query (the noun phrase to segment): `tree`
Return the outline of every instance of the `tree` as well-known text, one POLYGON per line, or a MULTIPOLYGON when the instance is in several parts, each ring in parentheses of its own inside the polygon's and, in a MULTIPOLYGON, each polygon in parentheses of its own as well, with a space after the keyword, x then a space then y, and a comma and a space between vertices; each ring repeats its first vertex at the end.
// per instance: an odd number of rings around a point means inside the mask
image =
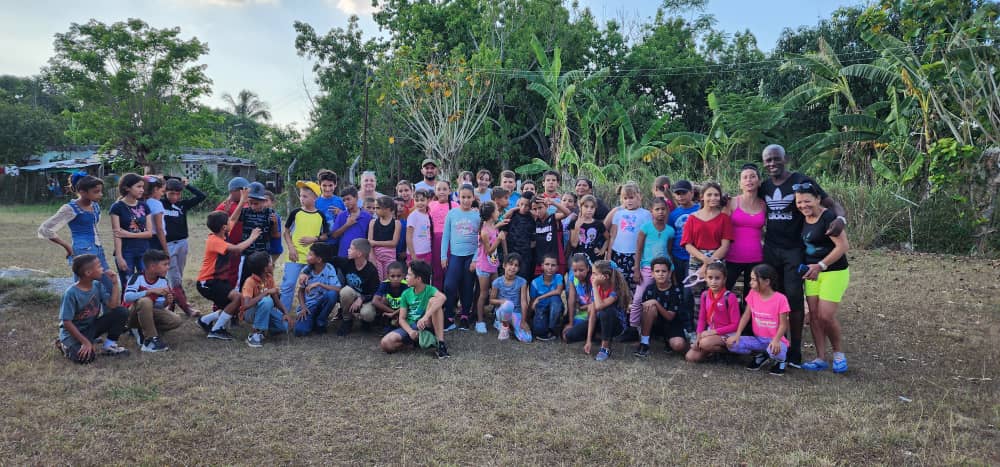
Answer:
POLYGON ((81 103, 80 111, 70 112, 78 128, 70 133, 101 143, 107 149, 118 149, 126 158, 148 169, 155 161, 169 159, 177 147, 196 144, 209 135, 197 120, 205 114, 198 112, 197 99, 210 93, 211 80, 204 73, 205 65, 196 63, 208 50, 208 46, 195 38, 186 41, 180 37, 180 28, 157 29, 136 18, 109 25, 93 20, 85 24, 72 23, 68 32, 55 35, 55 55, 49 60, 51 76, 55 82, 66 86, 68 95, 81 103))
POLYGON ((46 112, 42 109, 23 104, 11 104, 0 100, 0 164, 20 164, 29 156, 40 151, 45 147, 61 142, 61 126, 54 116, 46 112))
POLYGON ((267 122, 271 120, 271 114, 266 103, 260 100, 257 94, 249 90, 244 89, 239 92, 235 100, 228 92, 222 95, 223 100, 229 105, 228 112, 236 117, 257 122, 267 122))

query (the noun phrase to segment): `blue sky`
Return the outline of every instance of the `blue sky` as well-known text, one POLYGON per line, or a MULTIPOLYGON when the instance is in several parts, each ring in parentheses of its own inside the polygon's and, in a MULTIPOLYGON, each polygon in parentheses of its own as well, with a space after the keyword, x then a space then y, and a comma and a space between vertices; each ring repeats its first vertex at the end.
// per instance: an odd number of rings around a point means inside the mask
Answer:
MULTIPOLYGON (((222 107, 221 95, 226 92, 233 94, 244 88, 257 92, 270 106, 277 123, 294 124, 301 130, 308 125, 309 104, 303 83, 314 95, 317 91, 309 61, 295 54, 293 21, 308 21, 320 34, 334 27, 346 27, 349 14, 359 14, 365 34, 377 34, 377 28, 370 18, 370 0, 165 0, 131 1, 98 0, 78 1, 38 0, 32 1, 0 0, 0 72, 20 76, 36 74, 52 54, 53 34, 66 31, 71 22, 83 23, 92 18, 109 23, 136 16, 159 28, 180 26, 183 37, 197 37, 209 45, 210 53, 202 59, 214 84, 214 95, 206 99, 206 104, 222 107)), ((857 4, 859 0, 710 0, 707 12, 716 16, 718 28, 730 33, 747 29, 754 33, 762 50, 771 50, 783 28, 814 24, 840 6, 857 4)), ((580 0, 581 6, 589 7, 599 20, 626 18, 645 21, 653 15, 660 0, 580 0)))

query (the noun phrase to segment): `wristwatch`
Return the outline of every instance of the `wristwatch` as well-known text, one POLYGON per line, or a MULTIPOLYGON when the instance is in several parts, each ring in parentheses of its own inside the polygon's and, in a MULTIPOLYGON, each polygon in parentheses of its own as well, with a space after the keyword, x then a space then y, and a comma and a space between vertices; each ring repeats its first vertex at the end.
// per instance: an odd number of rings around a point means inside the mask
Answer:
POLYGON ((825 271, 828 269, 828 265, 826 265, 823 261, 819 261, 818 264, 823 271, 825 271))

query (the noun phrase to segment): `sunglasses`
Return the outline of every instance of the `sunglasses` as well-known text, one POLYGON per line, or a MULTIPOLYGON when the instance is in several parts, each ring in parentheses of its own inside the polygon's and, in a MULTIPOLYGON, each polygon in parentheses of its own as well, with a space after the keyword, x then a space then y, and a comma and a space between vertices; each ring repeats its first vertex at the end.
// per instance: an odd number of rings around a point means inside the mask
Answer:
POLYGON ((146 176, 142 178, 148 183, 159 183, 159 178, 154 176, 146 176))
POLYGON ((795 191, 807 191, 812 189, 814 185, 813 184, 808 182, 803 182, 805 183, 793 184, 792 186, 792 190, 795 191))

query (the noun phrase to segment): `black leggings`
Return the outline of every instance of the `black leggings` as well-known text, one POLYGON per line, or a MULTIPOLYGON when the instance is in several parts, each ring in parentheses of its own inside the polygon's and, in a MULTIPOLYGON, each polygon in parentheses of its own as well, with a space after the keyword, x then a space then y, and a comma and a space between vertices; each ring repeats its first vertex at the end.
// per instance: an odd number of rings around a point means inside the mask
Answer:
MULTIPOLYGON (((619 309, 615 306, 611 306, 597 312, 595 327, 595 337, 604 340, 609 340, 621 334, 625 328, 619 316, 619 309)), ((587 339, 588 324, 587 320, 576 324, 566 332, 566 339, 568 343, 583 341, 587 339)))
MULTIPOLYGON (((117 307, 108 311, 101 316, 95 319, 91 326, 82 334, 91 342, 97 337, 106 334, 108 339, 116 342, 124 331, 125 324, 129 314, 128 310, 123 307, 117 307)), ((79 353, 82 346, 79 342, 74 345, 66 348, 66 356, 71 360, 77 363, 90 363, 94 358, 99 349, 95 348, 94 353, 85 359, 80 358, 79 353)))

